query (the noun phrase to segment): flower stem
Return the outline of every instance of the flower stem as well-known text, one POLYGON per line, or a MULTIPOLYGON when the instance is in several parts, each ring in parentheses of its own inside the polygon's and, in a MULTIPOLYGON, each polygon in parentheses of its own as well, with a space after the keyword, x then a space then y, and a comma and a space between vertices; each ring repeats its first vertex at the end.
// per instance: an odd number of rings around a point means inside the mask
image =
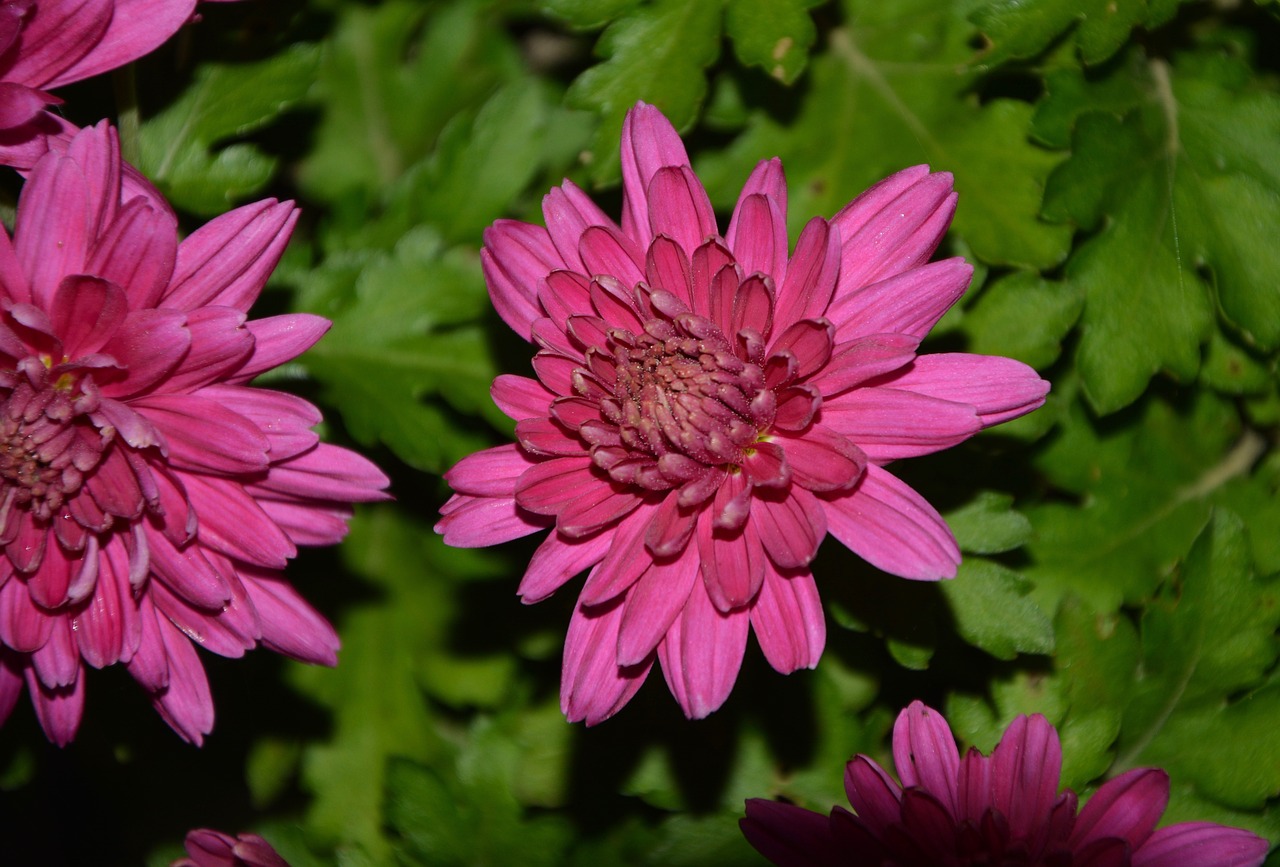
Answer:
POLYGON ((117 120, 122 158, 127 162, 136 166, 140 155, 140 115, 138 107, 135 64, 127 64, 114 71, 112 78, 117 106, 117 120))

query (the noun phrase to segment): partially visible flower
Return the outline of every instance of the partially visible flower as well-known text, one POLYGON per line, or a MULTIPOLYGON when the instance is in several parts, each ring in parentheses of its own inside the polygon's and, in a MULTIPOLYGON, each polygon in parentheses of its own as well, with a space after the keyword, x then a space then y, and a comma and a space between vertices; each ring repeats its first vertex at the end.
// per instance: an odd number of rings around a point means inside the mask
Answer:
POLYGON ((174 861, 170 867, 289 867, 289 865, 264 838, 255 834, 243 833, 234 838, 224 833, 208 829, 196 829, 187 834, 184 845, 189 857, 174 861))
POLYGON ((385 499, 386 477, 364 457, 317 441, 317 408, 293 395, 248 386, 253 377, 301 354, 329 328, 326 319, 299 313, 249 321, 246 315, 283 251, 298 213, 292 204, 269 200, 231 211, 178 242, 175 219, 146 197, 124 198, 116 133, 104 123, 78 133, 63 154, 50 152, 36 164, 20 195, 13 239, 0 230, 0 650, 0 722, 9 715, 26 684, 44 731, 59 745, 72 740, 82 716, 86 665, 95 668, 121 663, 151 696, 159 713, 184 738, 199 743, 213 725, 213 701, 194 645, 233 658, 260 644, 304 661, 334 664, 338 636, 280 575, 298 545, 329 545, 343 537, 352 502, 385 499))
POLYGON ((197 0, 0 0, 0 162, 27 168, 44 152, 43 137, 65 130, 67 125, 45 112, 46 106, 60 104, 62 100, 46 91, 103 73, 146 55, 162 44, 190 19, 197 0))
POLYGON ((824 615, 809 565, 827 533, 887 573, 931 581, 955 576, 960 551, 944 520, 922 497, 884 468, 890 462, 943 449, 1042 405, 1048 386, 1030 367, 1010 359, 959 353, 916 355, 920 341, 967 287, 973 269, 959 258, 928 264, 956 208, 951 176, 920 166, 904 170, 866 191, 833 218, 810 220, 789 256, 785 181, 779 160, 761 161, 745 185, 724 236, 675 130, 656 108, 640 103, 627 115, 622 136, 623 213, 620 227, 568 180, 544 197, 545 228, 504 219, 487 230, 482 260, 493 304, 510 327, 539 348, 532 362, 538 380, 504 374, 493 382, 493 398, 516 423, 517 443, 473 454, 445 474, 455 493, 436 528, 452 546, 487 546, 550 528, 519 586, 524 602, 540 601, 582 570, 590 570, 568 629, 561 682, 561 704, 569 719, 597 723, 617 712, 636 692, 657 657, 669 687, 688 716, 702 718, 723 704, 736 680, 750 629, 773 668, 784 673, 816 665, 825 643, 824 615))
POLYGON ((989 758, 972 749, 961 759, 950 728, 940 714, 916 700, 898 716, 893 735, 893 754, 901 786, 871 759, 859 754, 846 767, 845 788, 856 815, 836 805, 828 816, 779 802, 749 799, 741 827, 750 844, 778 867, 967 867, 981 865, 1075 867, 1258 867, 1267 854, 1268 842, 1247 831, 1206 822, 1188 822, 1155 829, 1169 799, 1169 778, 1163 770, 1150 768, 1130 770, 1104 783, 1077 814, 1077 796, 1069 789, 1058 792, 1062 756, 1057 730, 1041 715, 1016 718, 989 758))

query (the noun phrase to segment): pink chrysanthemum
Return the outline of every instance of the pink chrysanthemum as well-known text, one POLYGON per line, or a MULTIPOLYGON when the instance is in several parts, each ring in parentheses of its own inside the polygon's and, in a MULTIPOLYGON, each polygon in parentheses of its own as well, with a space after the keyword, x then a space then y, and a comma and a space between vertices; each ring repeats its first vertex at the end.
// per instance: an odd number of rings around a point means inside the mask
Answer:
POLYGON ((1057 731, 1039 714, 1014 720, 989 758, 972 749, 961 760, 949 726, 939 713, 916 701, 900 714, 894 728, 893 753, 901 787, 870 758, 859 754, 846 766, 845 789, 857 816, 837 805, 828 816, 774 801, 748 799, 741 829, 754 848, 779 867, 967 867, 971 865, 1042 865, 1046 867, 1258 867, 1267 854, 1268 842, 1247 831, 1205 822, 1182 823, 1155 830, 1169 797, 1169 776, 1159 769, 1134 769, 1104 783, 1077 815, 1077 796, 1069 788, 1058 794, 1062 757, 1057 731))
POLYGON ((508 325, 540 347, 532 362, 539 380, 504 374, 493 383, 494 400, 515 422, 519 442, 466 457, 445 476, 456 492, 437 527, 450 545, 484 547, 551 527, 518 588, 526 603, 541 600, 583 569, 591 569, 568 630, 562 674, 562 707, 570 719, 597 723, 619 710, 639 688, 656 655, 672 692, 689 717, 703 717, 723 704, 737 676, 750 625, 772 667, 784 673, 815 665, 825 642, 825 621, 809 565, 827 532, 880 569, 917 580, 953 577, 960 555, 947 525, 930 505, 882 467, 893 460, 934 452, 1041 405, 1049 385, 1019 361, 967 354, 915 355, 920 340, 965 290, 972 270, 961 258, 926 264, 949 224, 956 200, 950 176, 915 166, 880 182, 830 220, 812 219, 788 257, 785 180, 778 159, 762 162, 747 181, 724 237, 676 132, 658 109, 641 103, 628 114, 621 137, 624 202, 621 228, 568 181, 543 199, 547 228, 501 220, 487 232, 482 259, 493 302, 508 325))
POLYGON ((238 657, 259 643, 299 659, 333 665, 338 641, 332 629, 279 575, 298 544, 331 545, 344 535, 351 502, 381 499, 387 480, 370 462, 347 450, 319 443, 311 427, 321 420, 317 409, 297 397, 245 385, 253 377, 299 355, 327 330, 327 320, 299 313, 246 322, 246 314, 283 251, 297 214, 292 204, 266 201, 227 213, 178 243, 175 220, 145 197, 121 199, 121 165, 114 131, 104 124, 76 135, 64 155, 51 152, 34 166, 18 204, 14 238, 0 231, 0 611, 0 722, 11 712, 26 681, 45 732, 59 745, 72 739, 83 713, 85 664, 97 668, 121 662, 151 695, 159 712, 180 735, 198 744, 213 725, 213 703, 193 642, 221 655, 238 657))
POLYGON ((245 832, 235 837, 209 829, 196 829, 187 834, 184 845, 189 857, 174 861, 170 867, 289 867, 289 865, 262 836, 245 832))
POLYGON ((47 90, 98 75, 148 54, 172 36, 192 16, 196 0, 0 0, 0 160, 29 167, 44 149, 39 140, 45 135, 67 129, 65 123, 45 113, 45 106, 62 103, 47 90))

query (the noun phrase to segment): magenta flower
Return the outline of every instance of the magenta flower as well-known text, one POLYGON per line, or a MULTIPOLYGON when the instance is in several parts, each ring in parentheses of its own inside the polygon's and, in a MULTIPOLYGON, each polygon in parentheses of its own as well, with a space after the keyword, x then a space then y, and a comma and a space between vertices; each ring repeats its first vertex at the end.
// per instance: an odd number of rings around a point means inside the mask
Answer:
POLYGON ((41 141, 46 135, 65 130, 66 123, 45 112, 45 106, 62 103, 47 90, 101 74, 150 53, 175 33, 192 16, 196 0, 0 0, 0 162, 28 167, 45 151, 41 141))
POLYGON ((318 410, 297 397, 246 385, 253 377, 299 355, 323 334, 329 322, 303 313, 246 321, 246 314, 283 251, 297 215, 293 204, 265 201, 229 212, 178 243, 175 219, 145 196, 123 200, 117 137, 105 123, 77 134, 63 155, 52 151, 36 164, 20 195, 13 240, 0 231, 0 438, 0 722, 12 711, 25 681, 44 731, 59 745, 72 740, 82 716, 86 664, 94 669, 121 662, 150 695, 163 718, 184 738, 199 743, 213 725, 212 697, 193 642, 216 654, 237 657, 258 644, 306 661, 333 665, 338 641, 332 629, 279 574, 298 545, 328 545, 343 537, 351 502, 382 499, 387 480, 372 464, 350 451, 317 442, 318 410))
POLYGON ((961 760, 950 729, 940 714, 916 700, 899 715, 893 731, 893 753, 901 787, 870 758, 859 754, 846 767, 845 788, 856 815, 836 805, 829 816, 773 801, 748 799, 741 827, 750 844, 778 867, 859 867, 968 867, 972 865, 1043 865, 1047 867, 1258 867, 1267 854, 1268 842, 1246 831, 1205 822, 1182 823, 1154 830, 1169 800, 1169 777, 1160 769, 1134 769, 1104 783, 1077 815, 1077 796, 1069 788, 1058 794, 1062 757, 1057 731, 1039 714, 1014 720, 989 758, 972 749, 961 760))
POLYGON ((452 546, 486 546, 552 528, 534 555, 518 591, 527 603, 541 600, 583 569, 591 569, 566 635, 561 703, 568 718, 598 724, 629 701, 657 657, 669 687, 688 716, 702 718, 723 704, 737 676, 750 626, 773 668, 784 673, 815 665, 825 642, 824 616, 809 565, 827 531, 876 567, 910 579, 933 580, 954 576, 960 553, 946 523, 926 501, 882 467, 891 461, 945 448, 1041 405, 1049 385, 1019 361, 966 354, 915 355, 920 340, 965 290, 973 270, 961 258, 926 264, 949 224, 956 200, 950 176, 915 166, 880 182, 829 220, 813 218, 788 257, 785 180, 778 159, 762 162, 749 178, 723 237, 679 137, 658 109, 641 103, 628 114, 622 133, 623 215, 620 228, 568 180, 543 199, 547 228, 501 220, 488 230, 482 261, 495 308, 513 329, 539 346, 532 363, 539 380, 504 374, 493 383, 494 400, 516 423, 517 443, 473 454, 445 474, 455 491, 436 528, 452 546))
POLYGON ((180 859, 172 863, 171 867, 290 867, 287 863, 264 838, 255 834, 243 833, 234 838, 224 833, 208 829, 196 829, 187 834, 184 845, 189 857, 180 859))

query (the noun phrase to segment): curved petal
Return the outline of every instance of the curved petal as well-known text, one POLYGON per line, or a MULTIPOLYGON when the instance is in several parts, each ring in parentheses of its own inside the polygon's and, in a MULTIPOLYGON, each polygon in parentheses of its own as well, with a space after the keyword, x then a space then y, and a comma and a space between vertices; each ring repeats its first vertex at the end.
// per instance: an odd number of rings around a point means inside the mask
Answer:
POLYGON ((880 467, 869 465, 859 485, 852 492, 823 499, 829 532, 842 543, 874 566, 892 574, 915 580, 936 580, 954 577, 960 560, 960 553, 953 535, 937 511, 913 490, 880 467))
POLYGON ((532 323, 543 315, 537 305, 538 288, 550 272, 567 267, 544 228, 512 220, 498 220, 484 232, 484 248, 481 252, 481 264, 491 300, 500 317, 519 335, 529 341, 532 337, 532 323))
POLYGON ((1058 787, 1062 764, 1062 753, 1057 731, 1042 715, 1036 714, 1029 717, 1020 716, 1011 723, 991 756, 992 806, 1001 811, 1009 823, 1011 833, 1015 838, 1031 841, 1033 851, 1039 851, 1050 824, 1046 821, 1058 796, 1058 787))
POLYGON ((1109 780, 1101 786, 1080 812, 1068 842, 1071 848, 1077 851, 1093 843, 1110 838, 1117 838, 1127 842, 1130 851, 1138 850, 1151 835, 1168 802, 1169 794, 1169 777, 1164 771, 1152 768, 1136 768, 1109 780))
POLYGON ((1206 822, 1190 822, 1173 825, 1158 830, 1133 854, 1132 867, 1229 867, 1259 867, 1265 859, 1269 848, 1267 841, 1245 830, 1206 822))
POLYGON ((570 579, 600 562, 614 543, 614 533, 606 532, 580 540, 566 541, 554 532, 548 535, 535 551, 517 590, 522 602, 529 604, 544 600, 570 579))
POLYGON ((744 654, 750 619, 749 611, 744 608, 726 614, 717 610, 710 600, 703 582, 695 581, 683 611, 672 623, 658 648, 664 680, 689 719, 701 719, 718 709, 728 697, 736 680, 744 654))
POLYGON ((963 258, 956 257, 919 266, 856 290, 840 292, 824 313, 836 326, 838 340, 848 340, 871 334, 894 333, 922 339, 964 293, 970 282, 973 269, 963 258))
POLYGON ((649 224, 652 235, 667 235, 680 244, 689 256, 709 238, 717 236, 717 227, 710 201, 701 183, 691 169, 685 166, 659 168, 650 182, 648 193, 649 224))
POLYGON ((624 706, 641 686, 652 665, 652 657, 638 665, 627 668, 619 666, 616 659, 617 638, 625 606, 620 598, 606 606, 589 609, 581 603, 576 607, 570 621, 565 642, 560 691, 561 708, 569 722, 585 721, 587 725, 595 725, 609 718, 624 706))
POLYGON ((892 387, 862 387, 824 401, 820 418, 829 426, 857 444, 873 463, 882 464, 898 459, 925 455, 953 446, 970 438, 983 428, 975 409, 967 403, 951 401, 892 387))
POLYGON ((918 356, 910 367, 885 379, 884 384, 894 388, 974 406, 985 428, 1027 414, 1042 405, 1050 387, 1032 368, 1014 359, 965 353, 940 353, 918 356))
POLYGON ((682 612, 699 575, 699 556, 695 546, 688 546, 681 557, 669 562, 654 562, 640 577, 627 594, 617 645, 617 662, 624 666, 638 664, 649 658, 676 618, 682 612))
POLYGON ((770 665, 779 673, 788 674, 800 669, 816 667, 825 645, 826 630, 824 613, 813 576, 806 572, 784 576, 771 566, 766 566, 764 581, 751 609, 751 625, 763 652, 770 665))
POLYGON ((953 819, 957 816, 957 783, 960 759, 954 737, 946 721, 940 713, 916 700, 899 714, 893 730, 893 751, 895 767, 904 788, 918 787, 929 793, 948 810, 953 819))
POLYGON ((666 166, 689 166, 689 160, 683 143, 668 119, 656 107, 639 101, 624 118, 621 135, 621 166, 623 185, 622 231, 645 249, 651 241, 649 195, 650 183, 657 171, 666 166))
POLYGON ((109 17, 109 25, 92 50, 63 70, 48 83, 50 88, 92 77, 116 68, 150 53, 166 41, 194 15, 195 0, 114 0, 114 12, 109 17))
POLYGON ((842 867, 848 863, 844 849, 833 833, 829 817, 796 806, 760 799, 747 799, 746 804, 746 815, 739 823, 742 833, 755 849, 777 867, 842 867))

